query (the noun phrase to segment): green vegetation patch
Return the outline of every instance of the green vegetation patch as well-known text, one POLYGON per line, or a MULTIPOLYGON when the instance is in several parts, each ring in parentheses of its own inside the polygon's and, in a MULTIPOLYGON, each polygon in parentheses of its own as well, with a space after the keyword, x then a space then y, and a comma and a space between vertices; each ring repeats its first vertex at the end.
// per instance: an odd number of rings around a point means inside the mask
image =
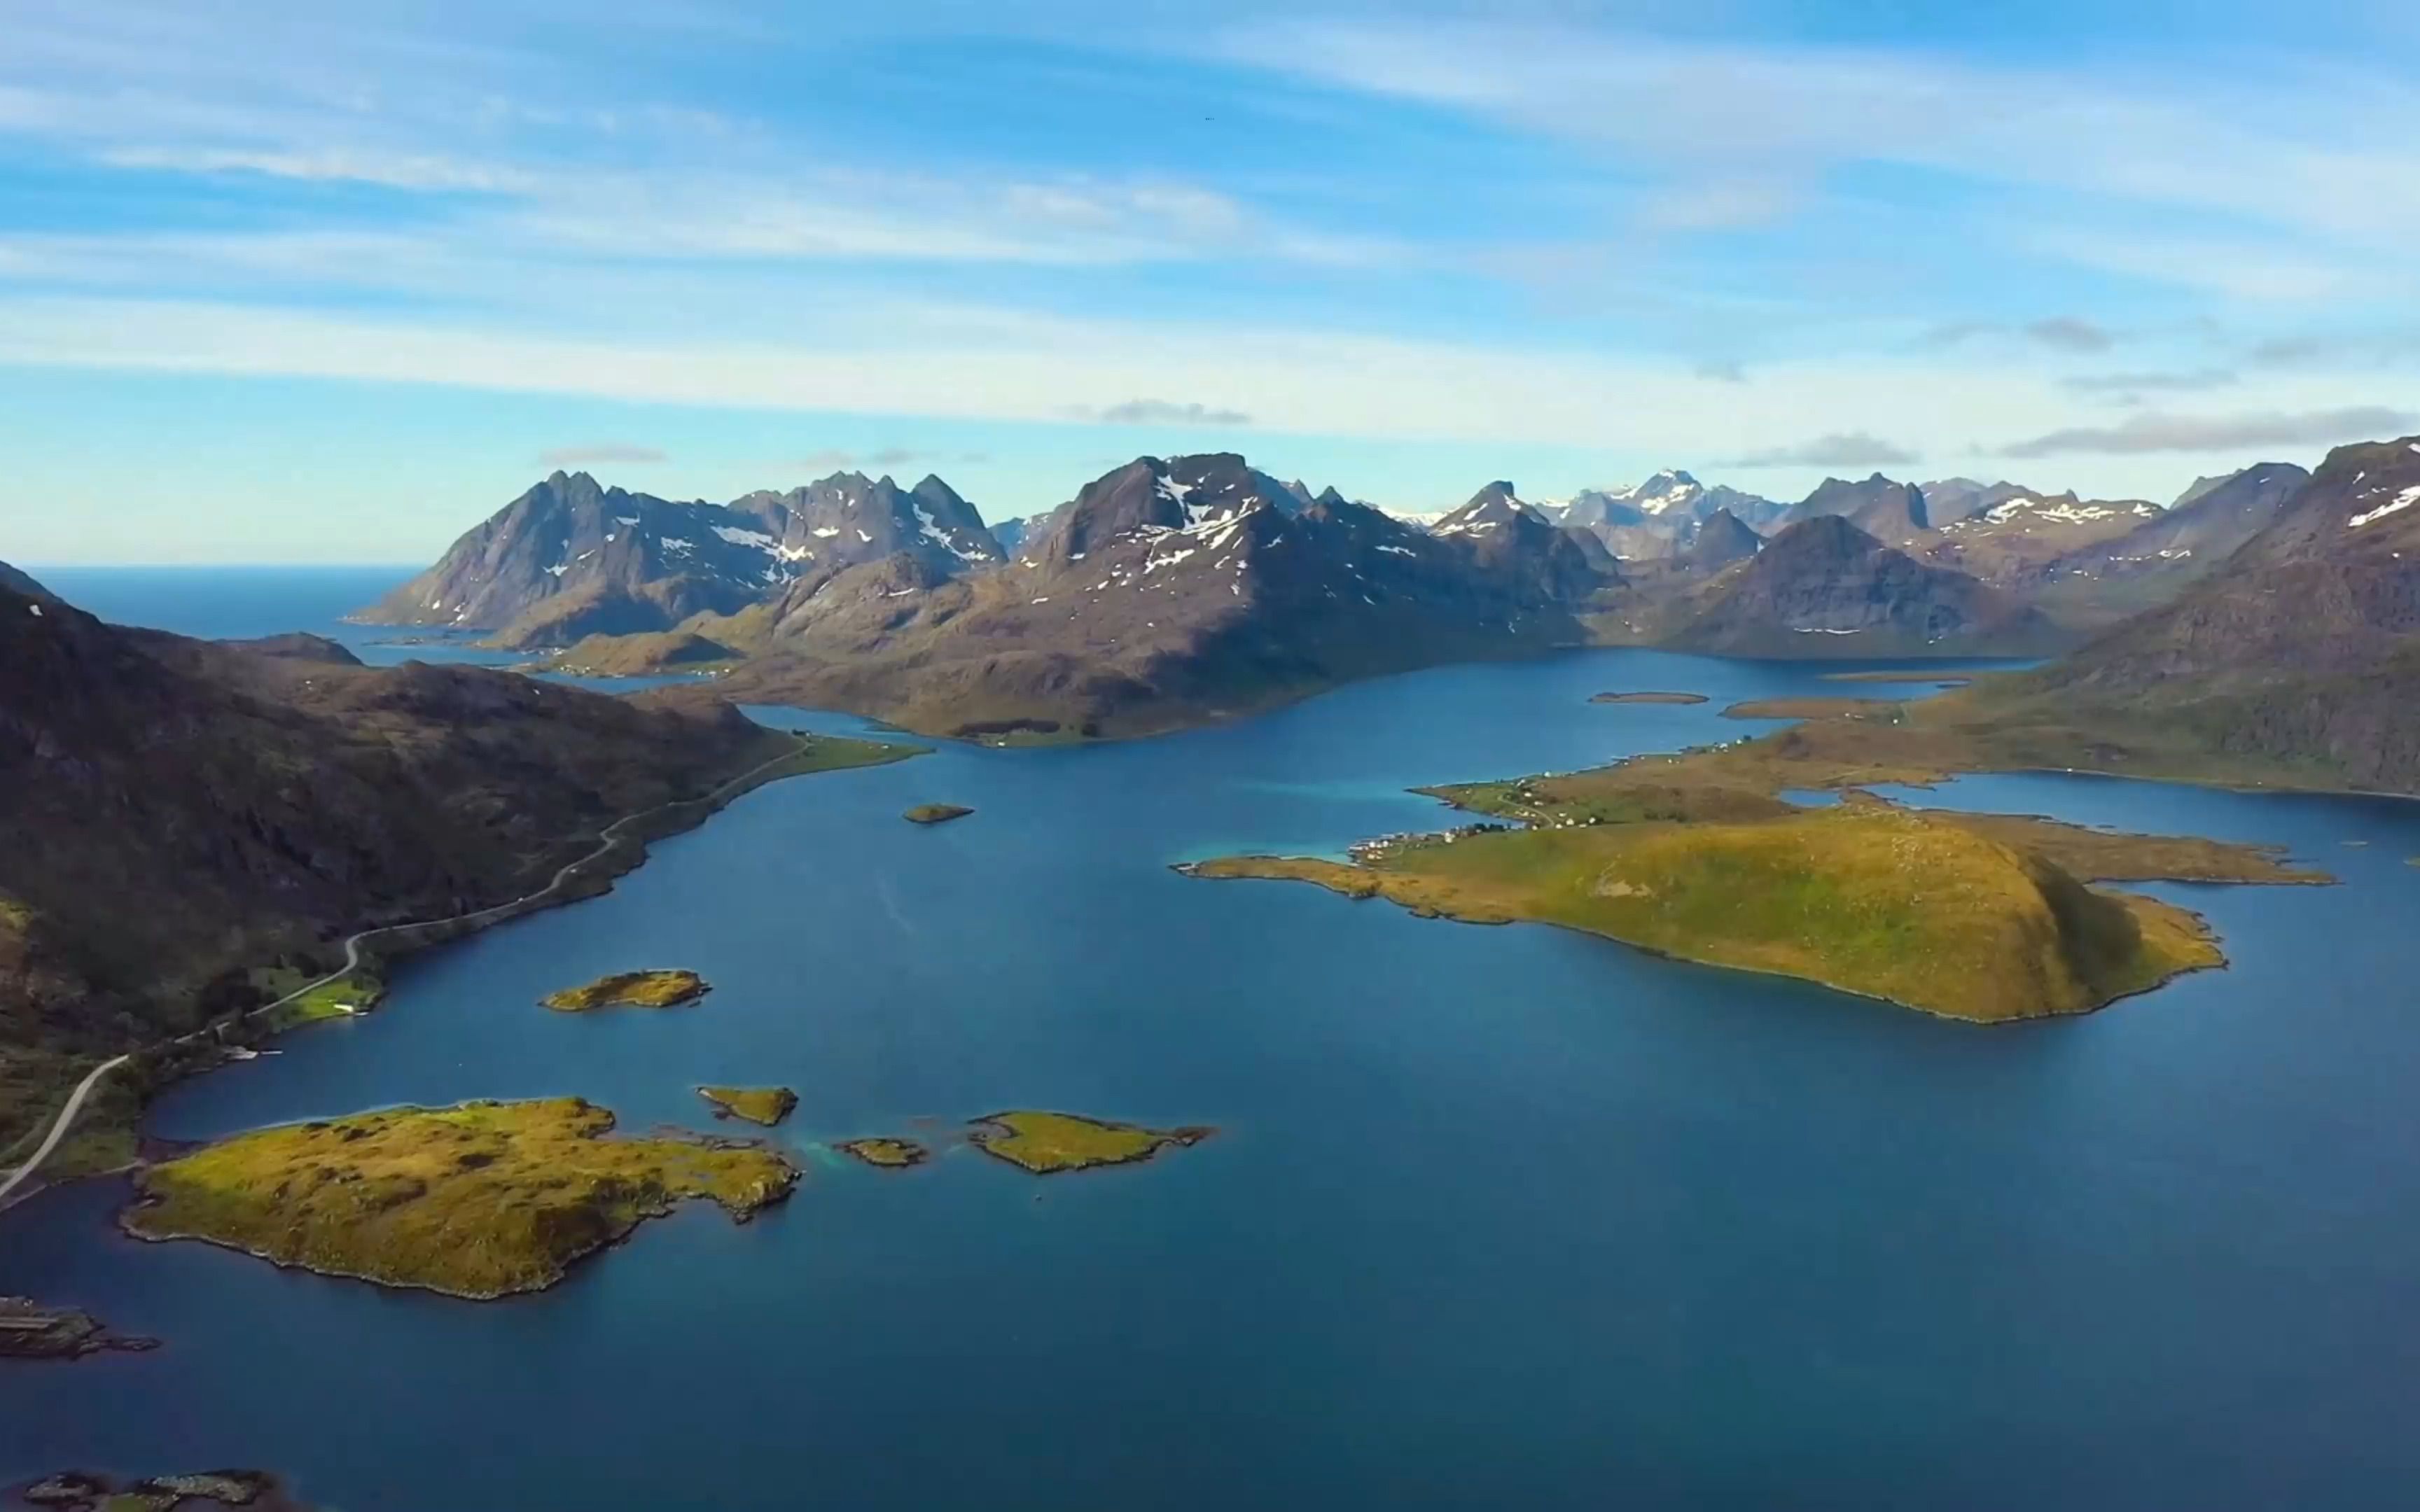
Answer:
POLYGON ((251 1131, 137 1173, 137 1199, 120 1217, 126 1231, 147 1240, 199 1239, 312 1271, 472 1298, 489 1298, 551 1287, 578 1259, 623 1238, 641 1222, 691 1197, 714 1199, 740 1222, 791 1192, 798 1172, 770 1149, 728 1141, 608 1138, 614 1116, 580 1098, 475 1103, 444 1108, 410 1107, 251 1131))
POLYGON ((713 1086, 699 1086, 696 1091, 718 1110, 718 1116, 730 1116, 767 1127, 778 1124, 795 1109, 799 1101, 794 1091, 786 1088, 746 1088, 713 1086))
POLYGON ((971 815, 974 811, 971 808, 945 803, 927 803, 915 806, 906 810, 903 817, 912 823, 928 825, 940 824, 971 815))
POLYGON ((1012 1110, 975 1119, 970 1138, 980 1149, 1034 1174, 1049 1174, 1149 1160, 1166 1149, 1194 1145, 1216 1132, 1201 1125, 1160 1130, 1049 1111, 1012 1110))
POLYGON ((1906 706, 1902 701, 1849 697, 1799 696, 1748 701, 1733 703, 1721 711, 1722 717, 1737 719, 1778 719, 1800 720, 1838 717, 1895 719, 1903 714, 1906 706))
POLYGON ((1700 704, 1709 701, 1707 695, 1688 692, 1662 691, 1604 691, 1591 696, 1589 702, 1602 704, 1648 704, 1688 705, 1700 704))
MULTIPOLYGON (((384 982, 372 971, 360 969, 322 983, 262 1017, 272 1031, 327 1020, 349 1017, 371 1011, 384 997, 384 982)), ((271 1003, 297 991, 319 976, 288 966, 256 968, 249 975, 256 989, 271 1003)))
POLYGON ((929 1151, 923 1145, 912 1140, 892 1137, 869 1137, 843 1142, 836 1147, 839 1150, 870 1165, 884 1168, 903 1168, 922 1164, 929 1158, 929 1151))
POLYGON ((1987 1022, 2086 1011, 2187 971, 2224 964, 2199 917, 2155 900, 2092 890, 2048 858, 1946 817, 1871 803, 1742 823, 1654 823, 1467 833, 1365 847, 1357 865, 1297 858, 1239 857, 1194 865, 1195 876, 1293 878, 1356 892, 1366 887, 1404 906, 1479 923, 1536 920, 1589 931, 1683 959, 1798 977, 1952 1017, 1987 1022))
POLYGON ((559 990, 541 999, 543 1006, 562 1011, 582 1011, 607 1006, 669 1007, 693 1001, 710 990, 705 980, 693 971, 655 969, 618 973, 603 977, 582 986, 559 990))

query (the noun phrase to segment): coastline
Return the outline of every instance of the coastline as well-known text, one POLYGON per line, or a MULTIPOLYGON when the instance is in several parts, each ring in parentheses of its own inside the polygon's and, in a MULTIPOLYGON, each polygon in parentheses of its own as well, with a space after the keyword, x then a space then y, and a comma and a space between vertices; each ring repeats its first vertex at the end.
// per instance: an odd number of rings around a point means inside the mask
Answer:
MULTIPOLYGON (((246 1026, 361 968, 366 949, 379 949, 380 960, 398 959, 532 914, 602 894, 618 878, 644 864, 651 842, 693 829, 747 793, 785 778, 861 765, 890 764, 926 753, 923 748, 777 731, 766 726, 767 735, 786 741, 787 748, 696 798, 677 800, 616 819, 598 830, 595 846, 557 869, 543 887, 504 903, 445 918, 371 926, 344 938, 344 964, 278 999, 247 1011, 233 1025, 246 1026), (886 752, 866 761, 828 764, 808 762, 819 743, 835 741, 886 752)), ((224 1032, 208 1028, 121 1054, 90 1072, 64 1105, 37 1154, 0 1180, 0 1215, 51 1185, 35 1179, 41 1165, 65 1139, 86 1096, 104 1075, 137 1057, 194 1046, 224 1032)), ((218 1061, 179 1071, 168 1067, 170 1080, 205 1073, 226 1062, 218 1061)), ((87 1175, 112 1175, 142 1163, 138 1161, 87 1175)))
MULTIPOLYGON (((2205 964, 2181 967, 2163 977, 2088 1006, 1997 1018, 1974 1017, 1945 1011, 1800 972, 1715 960, 1637 941, 1611 933, 1551 918, 1468 917, 1428 903, 1415 905, 1389 896, 1380 885, 1366 892, 1351 891, 1313 876, 1244 872, 1223 873, 1201 871, 1203 862, 1171 863, 1170 870, 1196 880, 1297 882, 1316 887, 1354 903, 1382 900, 1416 918, 1479 926, 1539 925, 1607 941, 1651 957, 1714 970, 1743 973, 1798 982, 1942 1022, 1984 1028, 2087 1017, 2119 1002, 2153 992, 2182 978, 2205 971, 2225 971, 2230 964, 2205 913, 2152 899, 2192 920, 2217 958, 2205 964)), ((1237 861, 1284 861, 1286 857, 1241 856, 1218 859, 1237 861)), ((2138 895, 2104 891, 2103 896, 2125 898, 2138 895)), ((1372 875, 1368 869, 1355 866, 1351 870, 1372 875)))

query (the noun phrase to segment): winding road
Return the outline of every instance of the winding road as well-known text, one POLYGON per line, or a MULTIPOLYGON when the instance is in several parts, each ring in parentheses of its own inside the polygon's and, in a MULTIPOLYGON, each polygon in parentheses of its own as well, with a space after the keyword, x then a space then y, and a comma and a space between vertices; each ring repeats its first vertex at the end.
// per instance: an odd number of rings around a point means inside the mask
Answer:
MULTIPOLYGON (((239 1024, 267 1014, 350 974, 360 967, 362 947, 373 936, 480 921, 548 902, 582 869, 602 858, 620 842, 628 826, 671 810, 703 804, 715 807, 770 768, 797 758, 807 746, 802 745, 750 769, 702 797, 677 800, 623 817, 602 828, 597 848, 560 868, 544 887, 501 904, 440 918, 380 926, 356 933, 344 941, 345 960, 343 966, 238 1018, 239 1024)), ((70 1093, 43 1142, 25 1162, 0 1180, 0 1208, 5 1208, 9 1196, 38 1169, 62 1141, 88 1096, 103 1076, 130 1061, 132 1055, 120 1055, 95 1067, 70 1093)), ((217 1029, 200 1029, 163 1042, 163 1047, 190 1043, 217 1029)))

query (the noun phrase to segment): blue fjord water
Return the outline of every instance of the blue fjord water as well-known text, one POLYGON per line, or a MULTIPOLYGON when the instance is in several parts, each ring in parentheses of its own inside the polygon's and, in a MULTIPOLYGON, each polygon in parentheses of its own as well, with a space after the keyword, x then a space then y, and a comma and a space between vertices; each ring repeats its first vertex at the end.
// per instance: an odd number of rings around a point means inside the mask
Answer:
MULTIPOLYGON (((2072 776, 1962 780, 1922 800, 2280 843, 2345 878, 2335 888, 2157 888, 2211 916, 2235 963, 2082 1020, 1984 1029, 1781 980, 1683 964, 1545 927, 1462 927, 1288 884, 1190 882, 1168 863, 1234 849, 1320 850, 1445 817, 1406 784, 1573 766, 1745 733, 1716 713, 1730 699, 1827 688, 1809 669, 1612 652, 1384 679, 1243 723, 1111 747, 999 751, 953 746, 902 765, 789 780, 752 794, 597 898, 409 962, 378 1015, 289 1036, 281 1054, 180 1085, 156 1104, 153 1132, 180 1139, 398 1103, 578 1092, 618 1110, 626 1127, 708 1126, 694 1083, 784 1083, 802 1102, 776 1136, 810 1167, 794 1199, 743 1228, 699 1206, 649 1226, 546 1294, 483 1305, 297 1273, 195 1242, 146 1246, 116 1233, 118 1180, 55 1189, 0 1220, 0 1288, 79 1304, 168 1343, 159 1352, 0 1373, 0 1481, 75 1463, 144 1473, 234 1463, 280 1469, 313 1501, 349 1509, 768 1507, 1918 1507, 2409 1505, 2420 1308, 2420 1021, 2412 1010, 2420 808, 2389 800, 2226 794, 2072 776), (1218 1138, 1144 1166, 1038 1181, 965 1148, 897 1175, 837 1161, 823 1141, 938 1127, 1024 1104, 1221 1128, 1218 1138), (716 991, 691 1011, 564 1017, 534 1005, 552 986, 642 964, 697 967, 716 991), (1596 689, 1672 687, 1713 695, 1698 708, 1588 705, 1596 689), (897 816, 927 798, 971 804, 974 818, 926 830, 897 816)), ((848 730, 846 718, 760 710, 774 721, 848 730)))

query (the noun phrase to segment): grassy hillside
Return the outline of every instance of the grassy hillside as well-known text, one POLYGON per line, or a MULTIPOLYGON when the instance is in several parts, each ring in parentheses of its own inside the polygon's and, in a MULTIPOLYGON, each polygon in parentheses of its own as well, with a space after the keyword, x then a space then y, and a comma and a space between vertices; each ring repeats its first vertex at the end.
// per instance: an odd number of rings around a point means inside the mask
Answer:
POLYGON ((139 1197, 122 1219, 128 1231, 145 1239, 197 1238, 309 1270, 479 1299, 541 1288, 562 1278, 569 1265, 690 1197, 716 1200, 740 1221, 789 1194, 798 1173, 778 1155, 762 1149, 688 1140, 608 1138, 613 1115, 575 1097, 519 1103, 473 1103, 444 1109, 404 1108, 249 1132, 144 1170, 137 1179, 139 1197))
POLYGON ((1470 921, 1536 920, 1588 931, 1683 959, 1793 976, 1953 1017, 1986 1022, 2080 1012, 2224 960, 2197 917, 2155 900, 2094 891, 2046 857, 1951 821, 1878 805, 1811 810, 1739 823, 1644 823, 1431 836, 1363 851, 1357 864, 1245 857, 1202 864, 1196 875, 1291 877, 1470 921))

